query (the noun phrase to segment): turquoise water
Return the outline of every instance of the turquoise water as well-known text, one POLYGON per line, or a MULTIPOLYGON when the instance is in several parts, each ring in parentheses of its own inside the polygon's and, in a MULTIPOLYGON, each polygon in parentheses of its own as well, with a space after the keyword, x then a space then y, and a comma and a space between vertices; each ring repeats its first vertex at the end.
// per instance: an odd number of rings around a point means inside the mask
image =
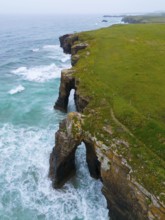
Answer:
MULTIPOLYGON (((70 55, 63 54, 62 50, 59 46, 58 36, 77 31, 90 30, 120 22, 119 18, 112 19, 107 23, 101 23, 102 16, 30 16, 26 17, 12 16, 0 16, 0 122, 0 220, 50 220, 104 220, 108 219, 108 211, 106 207, 106 202, 101 192, 102 185, 100 181, 93 180, 89 175, 85 160, 85 150, 83 144, 78 148, 76 157, 77 165, 77 176, 67 183, 62 189, 58 190, 52 189, 51 182, 48 178, 49 160, 49 156, 54 144, 54 136, 55 132, 58 128, 59 122, 67 115, 53 109, 54 103, 58 96, 61 69, 70 67, 70 55)), ((74 109, 72 97, 70 98, 70 109, 74 109)))

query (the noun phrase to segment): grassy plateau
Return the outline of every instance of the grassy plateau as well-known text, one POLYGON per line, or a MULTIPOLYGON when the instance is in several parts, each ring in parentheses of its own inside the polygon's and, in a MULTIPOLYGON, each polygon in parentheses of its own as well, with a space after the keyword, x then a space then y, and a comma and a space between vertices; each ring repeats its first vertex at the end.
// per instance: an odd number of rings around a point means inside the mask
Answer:
POLYGON ((116 151, 121 155, 126 158, 133 171, 131 176, 139 182, 150 192, 157 196, 161 201, 165 202, 165 24, 131 24, 129 25, 115 25, 111 27, 98 30, 80 33, 79 36, 80 41, 85 42, 89 45, 85 50, 79 51, 81 58, 73 68, 76 70, 75 76, 79 81, 79 92, 82 96, 90 98, 90 102, 84 112, 86 116, 84 128, 108 146, 116 151), (117 138, 122 143, 129 143, 127 144, 113 144, 117 138))

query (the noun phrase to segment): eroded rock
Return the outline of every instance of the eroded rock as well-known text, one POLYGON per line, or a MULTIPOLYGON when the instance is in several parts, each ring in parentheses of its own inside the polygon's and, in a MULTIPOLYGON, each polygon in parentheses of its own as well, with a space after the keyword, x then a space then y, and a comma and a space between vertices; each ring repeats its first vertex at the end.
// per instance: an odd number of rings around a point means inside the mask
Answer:
POLYGON ((76 172, 75 161, 75 152, 77 148, 77 146, 81 144, 81 142, 84 142, 86 147, 87 152, 87 156, 86 159, 89 169, 91 176, 97 179, 100 178, 100 164, 96 155, 93 143, 92 142, 88 140, 84 140, 84 136, 82 128, 83 119, 82 115, 76 112, 73 112, 68 114, 67 118, 63 120, 60 124, 59 130, 56 133, 56 144, 50 156, 50 164, 49 175, 53 182, 53 187, 58 188, 60 188, 68 180, 73 176, 74 176, 76 172))
MULTIPOLYGON (((49 175, 53 181, 53 186, 57 188, 61 187, 69 179, 76 174, 75 159, 75 152, 78 145, 82 142, 84 142, 86 146, 87 157, 86 158, 90 174, 92 177, 101 179, 103 183, 103 188, 102 190, 107 200, 108 207, 110 211, 111 220, 157 220, 155 219, 164 220, 165 218, 165 208, 154 195, 151 194, 131 177, 132 170, 125 159, 114 151, 110 142, 109 147, 91 135, 88 130, 83 130, 83 123, 84 117, 82 114, 74 112, 69 114, 65 120, 60 125, 60 127, 56 134, 56 144, 50 156, 50 166, 49 175)), ((75 89, 75 101, 78 112, 83 112, 84 108, 88 105, 89 99, 81 96, 78 91, 79 81, 73 77, 74 73, 72 69, 62 71, 61 83, 60 88, 59 97, 55 105, 55 108, 65 111, 67 110, 68 100, 71 89, 75 89)), ((71 35, 66 35, 60 38, 61 45, 66 53, 72 53, 72 61, 77 55, 78 51, 87 47, 89 45, 76 42, 78 38, 71 35)), ((116 139, 114 145, 124 145, 128 148, 130 144, 122 140, 116 139)), ((113 133, 112 125, 108 125, 108 127, 103 127, 104 131, 111 136, 113 133)), ((72 65, 75 65, 77 61, 73 61, 72 65)))
MULTIPOLYGON (((83 112, 83 111, 88 104, 89 103, 89 99, 86 97, 81 96, 78 92, 76 88, 75 97, 75 102, 76 108, 78 112, 83 112)), ((76 87, 77 89, 77 86, 76 87)))
MULTIPOLYGON (((56 134, 56 143, 55 147, 54 147, 50 157, 50 166, 49 175, 51 178, 53 182, 53 187, 58 188, 62 186, 65 182, 75 175, 76 170, 75 165, 75 151, 77 146, 81 143, 81 139, 74 136, 71 131, 73 122, 71 116, 66 119, 60 123, 60 127, 57 133, 56 134)), ((78 118, 78 113, 77 116, 78 118)))
MULTIPOLYGON (((159 204, 158 200, 133 179, 131 176, 132 171, 126 160, 111 149, 111 145, 107 146, 103 143, 90 135, 91 134, 83 129, 84 117, 81 113, 73 112, 75 113, 69 113, 66 119, 62 121, 59 129, 56 134, 56 144, 50 157, 50 170, 49 174, 53 181, 53 186, 57 188, 61 187, 69 179, 76 174, 75 157, 75 153, 77 146, 84 142, 86 147, 86 159, 91 177, 100 178, 103 183, 103 187, 102 191, 106 198, 110 214, 112 220, 145 220, 158 219, 163 220, 165 215, 163 206, 159 204)), ((119 140, 115 140, 117 144, 119 140)))
POLYGON ((75 78, 73 76, 74 70, 70 69, 64 69, 66 70, 62 70, 61 75, 61 81, 59 91, 59 96, 55 104, 54 108, 60 110, 64 112, 67 112, 68 101, 71 89, 75 89, 75 78))
MULTIPOLYGON (((78 111, 82 112, 83 110, 87 105, 89 101, 85 97, 81 97, 78 93, 77 86, 79 82, 78 81, 78 80, 75 81, 73 74, 75 72, 74 69, 69 69, 65 70, 62 70, 61 75, 61 79, 59 92, 59 96, 54 106, 54 108, 60 110, 64 112, 67 112, 68 101, 71 89, 75 89, 75 99, 76 107, 78 111)), ((60 37, 60 45, 63 49, 65 53, 67 53, 71 54, 71 62, 73 67, 78 61, 80 57, 77 53, 78 51, 83 49, 87 47, 88 46, 86 43, 82 43, 80 42, 75 44, 78 40, 78 36, 74 34, 67 34, 65 35, 60 37)))
POLYGON ((78 41, 78 36, 76 35, 71 34, 67 34, 65 35, 64 35, 59 38, 60 42, 60 45, 63 49, 64 53, 71 54, 71 48, 74 43, 74 42, 78 41))
POLYGON ((85 49, 88 45, 89 44, 83 43, 76 43, 78 44, 74 44, 71 48, 71 54, 73 55, 77 54, 78 51, 81 50, 85 49))
POLYGON ((76 55, 71 56, 71 62, 72 66, 75 66, 78 61, 80 57, 78 54, 74 54, 76 55))

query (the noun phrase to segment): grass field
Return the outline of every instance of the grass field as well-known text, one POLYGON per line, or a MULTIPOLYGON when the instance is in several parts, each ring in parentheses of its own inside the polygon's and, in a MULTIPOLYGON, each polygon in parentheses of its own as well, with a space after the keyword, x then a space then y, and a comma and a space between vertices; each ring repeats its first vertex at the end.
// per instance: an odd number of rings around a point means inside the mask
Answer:
POLYGON ((115 25, 111 27, 79 34, 80 40, 89 44, 88 48, 79 52, 81 58, 75 67, 76 71, 75 77, 80 80, 79 88, 79 92, 84 96, 90 97, 90 102, 84 113, 86 116, 84 128, 89 131, 108 146, 112 145, 113 140, 117 138, 125 141, 129 143, 129 148, 124 145, 115 146, 116 150, 125 157, 133 169, 132 176, 136 178, 143 186, 151 192, 160 197, 161 201, 165 201, 164 193, 165 183, 165 37, 165 25, 161 24, 141 24, 135 25, 132 24, 128 25, 115 25), (104 128, 109 126, 112 131, 112 135, 107 133, 104 128))

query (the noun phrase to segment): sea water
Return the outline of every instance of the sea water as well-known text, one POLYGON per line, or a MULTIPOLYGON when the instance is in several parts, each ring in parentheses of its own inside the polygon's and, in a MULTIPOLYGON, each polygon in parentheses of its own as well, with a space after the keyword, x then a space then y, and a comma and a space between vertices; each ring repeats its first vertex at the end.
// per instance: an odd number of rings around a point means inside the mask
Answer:
MULTIPOLYGON (((60 121, 66 117, 65 114, 53 109, 54 102, 57 100, 60 81, 60 75, 62 68, 70 68, 70 55, 65 55, 60 47, 58 38, 63 34, 95 29, 120 22, 121 18, 109 18, 109 23, 101 23, 102 16, 97 15, 70 16, 72 15, 64 16, 33 16, 1 16, 0 17, 0 220, 104 220, 108 219, 108 213, 106 201, 101 192, 102 183, 90 177, 85 160, 85 149, 82 144, 76 152, 77 175, 67 183, 59 190, 54 190, 48 177, 49 163, 49 156, 53 148, 55 139, 54 135, 58 128, 60 121)), ((69 109, 74 111, 74 104, 71 97, 69 109)))

